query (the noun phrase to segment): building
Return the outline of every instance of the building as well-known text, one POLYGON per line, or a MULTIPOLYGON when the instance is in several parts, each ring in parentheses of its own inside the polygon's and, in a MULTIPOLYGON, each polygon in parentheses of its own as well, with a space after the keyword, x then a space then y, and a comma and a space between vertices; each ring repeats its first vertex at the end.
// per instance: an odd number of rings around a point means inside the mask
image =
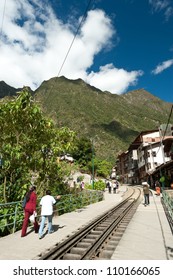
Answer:
POLYGON ((166 164, 170 162, 173 157, 173 138, 172 134, 173 130, 169 128, 168 134, 164 135, 164 140, 162 135, 161 128, 147 131, 142 131, 131 144, 126 152, 124 152, 118 155, 117 166, 117 173, 120 176, 123 183, 135 184, 139 184, 143 181, 148 179, 158 168, 158 167, 166 164))

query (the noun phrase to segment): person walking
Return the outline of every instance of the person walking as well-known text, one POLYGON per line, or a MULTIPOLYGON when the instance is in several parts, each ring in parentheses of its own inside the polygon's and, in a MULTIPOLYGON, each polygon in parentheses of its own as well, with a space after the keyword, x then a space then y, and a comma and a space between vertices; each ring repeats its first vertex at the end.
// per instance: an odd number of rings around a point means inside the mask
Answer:
POLYGON ((83 189, 84 191, 84 187, 85 185, 83 181, 82 181, 80 185, 81 192, 83 189))
MULTIPOLYGON (((27 229, 30 216, 33 214, 36 214, 36 203, 37 201, 36 188, 35 186, 31 186, 31 187, 27 194, 26 195, 26 203, 24 209, 24 219, 22 227, 21 236, 22 237, 26 236, 27 229)), ((38 233, 39 226, 37 221, 35 217, 34 223, 34 227, 35 233, 38 233)))
POLYGON ((111 193, 112 185, 110 181, 107 182, 108 192, 111 193))
POLYGON ((160 196, 160 192, 161 188, 160 183, 158 180, 156 180, 155 185, 156 195, 160 196))
POLYGON ((144 200, 144 205, 146 206, 150 204, 149 197, 149 184, 147 182, 143 182, 142 184, 143 186, 144 200))
POLYGON ((117 182, 115 180, 113 183, 113 193, 116 193, 117 187, 117 182))
POLYGON ((49 190, 47 190, 46 193, 46 195, 42 197, 40 202, 41 208, 41 222, 39 230, 39 238, 40 240, 43 236, 44 227, 46 219, 47 217, 48 221, 48 232, 49 234, 54 232, 52 225, 53 211, 53 205, 55 205, 58 199, 59 201, 60 197, 61 196, 57 196, 56 199, 51 195, 51 191, 49 190))
POLYGON ((115 179, 116 189, 117 191, 115 192, 118 192, 119 186, 119 182, 116 180, 115 179))

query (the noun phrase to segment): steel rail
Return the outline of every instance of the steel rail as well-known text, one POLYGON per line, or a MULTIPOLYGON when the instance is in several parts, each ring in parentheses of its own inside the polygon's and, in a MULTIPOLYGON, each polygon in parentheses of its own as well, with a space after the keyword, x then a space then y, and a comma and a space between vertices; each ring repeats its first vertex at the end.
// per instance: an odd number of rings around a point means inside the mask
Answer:
POLYGON ((54 248, 47 252, 39 255, 39 259, 43 260, 68 259, 86 259, 90 258, 99 247, 108 237, 111 233, 118 225, 133 206, 137 199, 138 198, 133 198, 134 192, 135 194, 135 189, 132 189, 132 193, 125 199, 117 205, 106 212, 84 227, 78 230, 78 232, 70 236, 66 240, 59 244, 57 244, 54 248), (77 246, 81 241, 88 241, 88 243, 86 242, 84 248, 78 248, 77 246), (92 238, 94 233, 96 238, 96 239, 93 243, 93 240, 86 239, 90 237, 92 238), (100 232, 99 228, 99 226, 104 227, 104 222, 106 225, 105 229, 100 232), (68 253, 75 250, 79 251, 81 253, 68 253), (112 214, 113 216, 114 222, 110 221, 112 214), (120 211, 120 213, 117 212, 120 211))
POLYGON ((129 212, 134 205, 135 201, 135 200, 131 201, 124 210, 110 226, 104 231, 103 232, 99 238, 90 249, 89 247, 86 253, 83 255, 81 259, 86 260, 96 258, 97 255, 101 253, 101 250, 99 249, 103 243, 107 240, 110 235, 118 226, 123 220, 129 212))

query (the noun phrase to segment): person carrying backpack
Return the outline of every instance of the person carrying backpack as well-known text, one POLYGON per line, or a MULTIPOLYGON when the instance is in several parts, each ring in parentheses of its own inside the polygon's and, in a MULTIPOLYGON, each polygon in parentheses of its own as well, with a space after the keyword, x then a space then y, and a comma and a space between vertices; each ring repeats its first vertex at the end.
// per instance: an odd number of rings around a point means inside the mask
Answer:
MULTIPOLYGON (((26 195, 26 203, 24 207, 24 218, 22 227, 21 236, 21 237, 25 237, 26 235, 29 219, 31 215, 36 213, 36 201, 37 203, 36 187, 34 186, 32 186, 26 195)), ((38 223, 35 217, 34 226, 35 233, 38 233, 39 226, 38 223)))
POLYGON ((146 206, 150 204, 149 195, 150 191, 149 190, 149 184, 146 182, 144 182, 142 183, 143 187, 144 201, 144 206, 146 206))

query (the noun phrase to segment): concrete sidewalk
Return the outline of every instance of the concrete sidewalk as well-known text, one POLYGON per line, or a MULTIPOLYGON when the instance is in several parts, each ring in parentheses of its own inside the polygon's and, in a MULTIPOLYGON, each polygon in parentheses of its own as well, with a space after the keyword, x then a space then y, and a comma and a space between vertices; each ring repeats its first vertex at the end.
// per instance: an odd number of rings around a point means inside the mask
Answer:
POLYGON ((0 238, 0 259, 7 260, 15 260, 38 259, 38 255, 42 252, 44 252, 76 231, 78 229, 108 210, 114 206, 121 201, 127 187, 125 186, 120 186, 118 194, 110 194, 105 190, 104 196, 104 200, 97 203, 92 204, 76 211, 64 214, 58 217, 53 217, 54 233, 50 234, 45 234, 44 238, 40 240, 37 233, 36 235, 31 228, 28 232, 27 237, 21 238, 21 230, 13 234, 0 238))
MULTIPOLYGON (((153 195, 150 199, 150 206, 144 207, 143 200, 141 203, 129 224, 112 257, 115 260, 163 260, 172 259, 171 251, 168 247, 173 249, 173 237, 159 197, 153 195)), ((64 214, 58 217, 53 217, 54 230, 56 231, 52 234, 45 234, 44 238, 40 240, 36 234, 28 229, 28 233, 26 237, 20 238, 21 230, 13 234, 0 238, 0 260, 27 260, 38 259, 39 254, 45 252, 67 237, 89 222, 102 214, 114 206, 121 201, 128 187, 124 185, 119 187, 119 192, 116 194, 110 194, 106 191, 104 194, 104 200, 73 212, 64 214)))
POLYGON ((112 257, 112 259, 121 260, 164 260, 173 259, 173 236, 169 224, 165 215, 164 210, 161 203, 161 197, 156 196, 154 191, 152 196, 150 196, 150 205, 145 207, 142 201, 137 210, 129 224, 123 236, 112 257))

